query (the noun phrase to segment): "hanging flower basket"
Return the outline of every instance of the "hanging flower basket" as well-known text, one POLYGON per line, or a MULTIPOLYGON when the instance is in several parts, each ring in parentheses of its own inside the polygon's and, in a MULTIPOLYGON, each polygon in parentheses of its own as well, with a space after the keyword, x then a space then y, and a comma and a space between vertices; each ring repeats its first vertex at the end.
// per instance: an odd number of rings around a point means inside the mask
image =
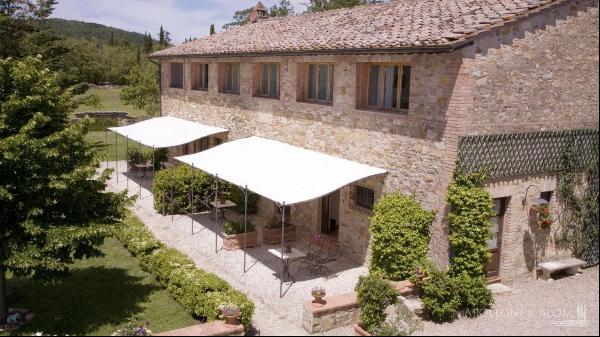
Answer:
POLYGON ((538 224, 541 229, 547 229, 551 227, 554 222, 548 203, 543 203, 536 206, 538 214, 537 216, 538 222, 538 224))

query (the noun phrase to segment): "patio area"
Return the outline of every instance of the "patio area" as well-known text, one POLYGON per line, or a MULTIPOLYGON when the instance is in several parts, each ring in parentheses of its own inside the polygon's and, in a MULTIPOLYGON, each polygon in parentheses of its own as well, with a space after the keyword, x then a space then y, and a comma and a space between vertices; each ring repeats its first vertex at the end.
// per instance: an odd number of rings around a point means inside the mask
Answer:
MULTIPOLYGON (((126 172, 126 164, 123 160, 119 165, 118 183, 114 173, 107 188, 112 191, 123 191, 128 187, 131 195, 139 193, 141 184, 141 196, 134 205, 133 212, 145 223, 158 239, 190 256, 200 268, 217 274, 232 284, 235 288, 247 293, 257 306, 254 319, 254 325, 261 334, 275 335, 280 334, 307 335, 302 326, 303 303, 312 299, 311 290, 316 287, 322 287, 330 294, 339 294, 352 291, 359 276, 368 273, 367 268, 363 266, 357 267, 357 263, 342 254, 336 263, 331 266, 331 273, 327 276, 317 274, 313 275, 305 270, 298 271, 298 262, 291 262, 290 271, 297 282, 283 284, 283 296, 280 298, 280 281, 277 275, 281 270, 282 262, 280 258, 270 253, 268 249, 281 248, 281 244, 271 245, 261 243, 256 247, 247 249, 246 273, 243 272, 244 254, 242 250, 230 251, 222 249, 223 243, 221 238, 222 224, 215 223, 214 213, 210 212, 194 214, 192 235, 192 219, 186 215, 164 216, 153 210, 152 182, 151 174, 146 177, 140 177, 134 172, 126 172), (218 252, 215 254, 215 230, 219 235, 217 242, 218 252)), ((302 227, 298 227, 299 231, 296 239, 293 243, 294 248, 302 249, 307 244, 311 234, 302 232, 302 227)), ((115 168, 115 162, 108 162, 108 167, 115 168)))

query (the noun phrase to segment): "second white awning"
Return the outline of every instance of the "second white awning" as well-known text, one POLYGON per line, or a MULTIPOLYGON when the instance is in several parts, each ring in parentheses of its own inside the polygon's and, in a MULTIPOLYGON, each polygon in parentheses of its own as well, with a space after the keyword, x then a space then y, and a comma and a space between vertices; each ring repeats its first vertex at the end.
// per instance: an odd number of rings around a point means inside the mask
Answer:
POLYGON ((133 124, 121 127, 113 127, 108 129, 135 141, 150 147, 163 148, 186 144, 205 137, 226 132, 229 130, 217 127, 210 126, 181 119, 167 116, 154 118, 133 124))
POLYGON ((217 147, 194 154, 174 158, 180 161, 193 166, 219 178, 241 187, 246 187, 251 191, 278 203, 289 205, 313 200, 333 192, 347 185, 365 178, 386 173, 386 170, 286 144, 278 141, 257 137, 250 137, 225 143, 217 147))

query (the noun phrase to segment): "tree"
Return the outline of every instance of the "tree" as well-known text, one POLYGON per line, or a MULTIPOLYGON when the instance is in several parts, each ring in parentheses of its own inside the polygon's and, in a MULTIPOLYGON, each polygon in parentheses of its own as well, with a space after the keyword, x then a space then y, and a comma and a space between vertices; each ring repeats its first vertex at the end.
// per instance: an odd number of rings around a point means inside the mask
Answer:
POLYGON ((252 10, 252 6, 251 8, 247 8, 242 10, 238 10, 234 12, 233 21, 226 24, 221 28, 225 29, 228 29, 232 27, 239 26, 245 24, 249 21, 249 16, 252 10))
POLYGON ((160 26, 159 37, 159 44, 161 47, 165 45, 165 33, 162 25, 160 26))
POLYGON ((386 2, 386 0, 309 0, 309 3, 306 4, 307 8, 307 12, 317 12, 336 9, 352 7, 362 5, 381 3, 386 2))
POLYGON ((210 35, 214 35, 216 33, 215 29, 215 25, 213 24, 211 24, 210 29, 210 35))
POLYGON ((145 53, 149 53, 152 52, 153 48, 153 41, 151 35, 152 34, 146 33, 144 39, 144 51, 145 53))
POLYGON ((110 36, 110 45, 113 46, 114 46, 114 32, 111 31, 110 36))
POLYGON ((56 0, 40 0, 36 1, 28 0, 0 0, 0 58, 13 57, 21 57, 27 54, 27 49, 37 45, 28 43, 25 38, 30 34, 40 31, 39 21, 48 17, 52 12, 56 4, 56 0))
MULTIPOLYGON (((268 14, 271 17, 282 17, 295 14, 293 6, 289 0, 279 0, 279 4, 275 4, 269 9, 268 14)), ((233 27, 243 25, 249 22, 249 17, 254 7, 252 7, 241 10, 236 10, 233 17, 233 21, 226 24, 221 28, 226 29, 233 27)))
POLYGON ((104 192, 110 171, 106 171, 98 177, 97 172, 101 160, 94 145, 87 143, 85 137, 90 120, 74 124, 69 122, 69 112, 74 108, 70 91, 63 91, 57 84, 55 74, 46 69, 40 58, 27 57, 21 60, 0 59, 0 321, 5 322, 7 312, 6 273, 10 272, 17 276, 32 276, 36 278, 51 278, 67 274, 74 260, 102 255, 98 248, 105 237, 111 233, 126 214, 129 201, 125 193, 104 192))
POLYGON ((272 6, 269 11, 269 15, 272 17, 283 17, 287 16, 292 15, 295 13, 294 8, 290 1, 288 0, 280 0, 279 3, 272 6))
POLYGON ((139 109, 145 109, 159 102, 159 89, 157 79, 153 72, 146 71, 140 67, 134 67, 126 77, 126 81, 127 85, 121 90, 120 97, 124 104, 133 106, 139 109))

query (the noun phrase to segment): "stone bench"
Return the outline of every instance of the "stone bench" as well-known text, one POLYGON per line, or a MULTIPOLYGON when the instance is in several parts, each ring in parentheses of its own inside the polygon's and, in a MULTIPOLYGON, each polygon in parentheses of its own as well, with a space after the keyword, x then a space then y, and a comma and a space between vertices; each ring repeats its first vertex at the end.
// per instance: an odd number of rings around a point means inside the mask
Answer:
POLYGON ((579 269, 587 263, 579 259, 573 258, 567 258, 567 259, 545 262, 539 264, 538 268, 542 273, 540 277, 545 280, 552 280, 551 275, 556 272, 564 271, 570 275, 574 275, 578 273, 579 269))
POLYGON ((223 321, 215 321, 212 322, 190 326, 185 328, 159 333, 155 335, 160 336, 244 336, 244 326, 240 324, 234 325, 228 324, 223 321))

